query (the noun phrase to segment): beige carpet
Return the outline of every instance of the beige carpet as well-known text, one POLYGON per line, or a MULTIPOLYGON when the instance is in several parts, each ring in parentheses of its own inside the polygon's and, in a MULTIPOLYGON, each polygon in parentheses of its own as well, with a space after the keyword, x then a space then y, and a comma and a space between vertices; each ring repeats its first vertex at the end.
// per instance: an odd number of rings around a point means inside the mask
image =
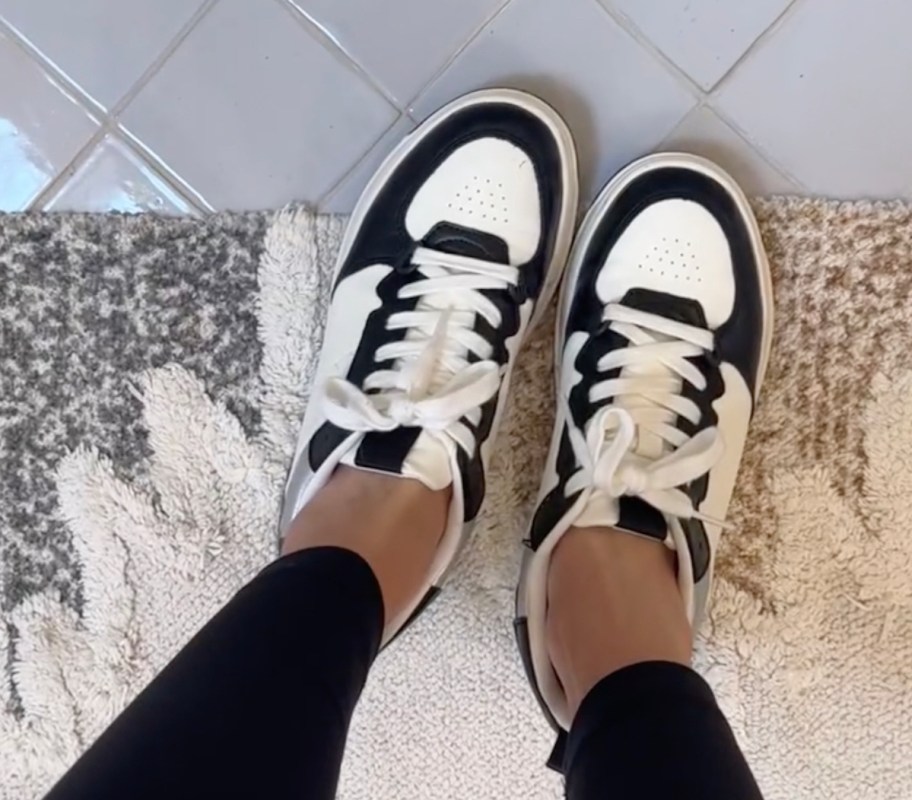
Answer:
MULTIPOLYGON (((778 200, 758 205, 772 262, 778 308, 774 356, 755 422, 721 558, 712 617, 700 643, 697 666, 713 683, 769 800, 908 800, 912 795, 912 334, 912 212, 905 206, 778 200)), ((339 222, 300 214, 280 216, 267 235, 259 276, 260 434, 249 438, 221 402, 210 402, 198 377, 181 365, 149 371, 140 382, 152 456, 138 482, 128 483, 90 449, 79 449, 59 466, 60 501, 81 563, 86 608, 79 619, 50 592, 21 603, 0 628, 0 652, 11 625, 17 633, 12 695, 0 684, 0 797, 36 797, 228 593, 270 556, 278 496, 318 345, 339 222)), ((495 454, 486 513, 471 551, 442 597, 401 641, 380 657, 354 722, 339 797, 419 800, 561 797, 560 781, 542 766, 552 741, 523 676, 510 629, 520 546, 551 427, 550 319, 523 356, 510 413, 495 454)))
POLYGON ((763 203, 758 209, 774 271, 777 318, 773 360, 754 425, 731 518, 737 529, 725 539, 712 619, 700 665, 710 677, 770 798, 912 798, 912 343, 912 210, 901 204, 845 204, 788 200, 763 203))

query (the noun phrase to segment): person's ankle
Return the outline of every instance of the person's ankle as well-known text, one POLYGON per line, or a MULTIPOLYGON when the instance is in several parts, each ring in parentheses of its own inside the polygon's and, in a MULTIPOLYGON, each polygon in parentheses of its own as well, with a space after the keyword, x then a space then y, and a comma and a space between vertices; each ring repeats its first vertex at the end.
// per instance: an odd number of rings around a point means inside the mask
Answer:
POLYGON ((282 555, 309 548, 331 546, 352 550, 363 558, 375 574, 383 595, 385 618, 389 620, 397 617, 421 588, 445 528, 451 493, 449 488, 439 491, 431 490, 415 480, 340 465, 328 481, 298 513, 287 532, 282 545, 282 555))
POLYGON ((573 716, 589 691, 604 677, 627 666, 646 661, 667 661, 690 665, 692 634, 676 582, 674 554, 658 542, 607 528, 571 528, 558 544, 552 556, 548 580, 547 642, 552 662, 564 688, 573 716))

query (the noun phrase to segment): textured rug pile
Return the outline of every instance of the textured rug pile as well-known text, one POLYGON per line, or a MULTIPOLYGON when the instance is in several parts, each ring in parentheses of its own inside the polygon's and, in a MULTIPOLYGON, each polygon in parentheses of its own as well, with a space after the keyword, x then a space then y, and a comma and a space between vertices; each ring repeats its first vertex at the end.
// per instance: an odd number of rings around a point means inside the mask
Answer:
MULTIPOLYGON (((0 798, 37 798, 213 611, 273 556, 281 485, 309 391, 342 221, 298 211, 272 215, 217 215, 204 220, 75 215, 0 217, 0 798)), ((912 214, 907 206, 776 200, 757 204, 774 272, 778 314, 774 357, 753 429, 719 566, 712 616, 699 641, 697 665, 713 684, 769 800, 908 800, 912 793, 912 214)), ((558 798, 561 782, 542 767, 551 739, 523 677, 511 634, 512 597, 522 536, 550 431, 550 319, 522 356, 510 412, 494 458, 486 512, 473 547, 440 600, 379 660, 353 723, 340 798, 558 798)))

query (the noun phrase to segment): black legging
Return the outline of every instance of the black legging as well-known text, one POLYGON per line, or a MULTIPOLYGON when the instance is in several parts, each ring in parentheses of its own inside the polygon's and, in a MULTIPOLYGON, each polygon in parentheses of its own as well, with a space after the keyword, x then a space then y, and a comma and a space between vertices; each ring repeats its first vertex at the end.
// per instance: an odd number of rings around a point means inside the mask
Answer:
MULTIPOLYGON (((288 555, 266 568, 213 618, 97 740, 48 795, 48 800, 119 800, 250 797, 260 800, 320 800, 334 797, 350 718, 379 647, 383 624, 382 600, 378 583, 366 562, 351 552, 335 548, 319 548, 288 555)), ((584 700, 569 737, 564 764, 569 799, 576 800, 599 798, 675 800, 756 800, 761 795, 708 685, 691 670, 671 663, 651 662, 628 667, 602 680, 584 700)))

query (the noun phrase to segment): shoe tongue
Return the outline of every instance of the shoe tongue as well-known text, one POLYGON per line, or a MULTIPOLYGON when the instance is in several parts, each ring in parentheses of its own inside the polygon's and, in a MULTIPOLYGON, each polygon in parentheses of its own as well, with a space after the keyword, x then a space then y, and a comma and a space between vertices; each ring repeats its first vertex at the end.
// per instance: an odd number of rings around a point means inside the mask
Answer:
POLYGON ((663 514, 638 497, 623 496, 619 498, 611 498, 596 490, 589 499, 573 524, 578 527, 609 527, 630 533, 664 541, 667 535, 667 524, 663 514))
POLYGON ((453 482, 453 458, 443 441, 418 428, 400 428, 387 432, 373 432, 366 434, 357 445, 342 456, 341 463, 351 467, 414 479, 435 491, 445 488, 453 482))
POLYGON ((691 299, 643 288, 632 288, 623 297, 619 304, 641 311, 696 327, 706 328, 707 324, 704 310, 698 301, 691 299))
MULTIPOLYGON (((619 302, 623 306, 692 326, 706 328, 706 321, 702 307, 698 301, 644 288, 631 288, 619 302)), ((677 378, 675 373, 659 361, 630 365, 624 368, 621 373, 623 377, 649 380, 650 376, 662 379, 677 378)), ((650 460, 663 456, 668 450, 666 443, 656 435, 641 431, 633 453, 650 460)), ((634 406, 641 405, 642 401, 635 396, 631 397, 623 396, 618 401, 618 405, 625 407, 628 403, 634 406)), ((669 411, 669 421, 674 423, 674 414, 669 411)), ((660 342, 669 337, 655 335, 660 342)))
MULTIPOLYGON (((435 437, 417 428, 398 428, 392 431, 367 433, 356 447, 342 456, 341 463, 356 468, 414 479, 433 490, 439 490, 451 485, 454 479, 455 457, 443 438, 435 437)), ((448 222, 440 222, 419 243, 437 251, 505 264, 509 264, 509 251, 505 241, 494 235, 448 222)))
MULTIPOLYGON (((667 534, 667 524, 663 514, 638 497, 626 496, 617 499, 608 497, 596 492, 590 500, 575 524, 583 527, 600 525, 614 527, 632 533, 664 541, 667 534)), ((621 305, 704 329, 707 325, 703 309, 698 301, 643 288, 633 288, 628 291, 620 301, 621 305)), ((634 451, 637 455, 652 459, 661 457, 666 450, 666 445, 657 436, 646 436, 641 432, 638 443, 634 451)), ((651 374, 663 377, 673 374, 663 365, 658 363, 648 368, 625 367, 624 374, 644 378, 651 374)))
POLYGON ((424 246, 447 253, 481 259, 497 263, 509 264, 509 249, 506 242, 498 236, 474 229, 447 222, 440 222, 421 240, 424 246))

